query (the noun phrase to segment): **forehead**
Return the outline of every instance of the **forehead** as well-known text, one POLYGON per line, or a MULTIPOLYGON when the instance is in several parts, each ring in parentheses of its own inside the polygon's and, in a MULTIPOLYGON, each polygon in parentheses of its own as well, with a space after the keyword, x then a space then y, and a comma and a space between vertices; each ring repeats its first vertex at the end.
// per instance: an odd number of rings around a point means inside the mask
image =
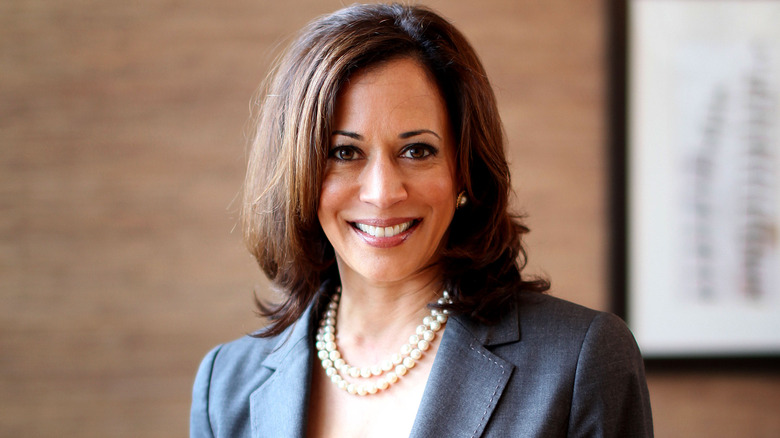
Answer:
POLYGON ((399 55, 376 62, 372 63, 367 66, 358 69, 347 76, 346 84, 354 83, 359 81, 368 80, 372 77, 381 76, 383 72, 403 73, 407 75, 413 75, 422 79, 427 79, 433 86, 437 85, 434 77, 429 69, 424 62, 412 55, 399 55))
POLYGON ((336 124, 347 121, 357 122, 377 118, 396 121, 400 119, 416 120, 427 123, 450 124, 444 99, 436 83, 427 69, 418 61, 412 58, 398 58, 358 71, 352 75, 339 92, 336 99, 336 124))

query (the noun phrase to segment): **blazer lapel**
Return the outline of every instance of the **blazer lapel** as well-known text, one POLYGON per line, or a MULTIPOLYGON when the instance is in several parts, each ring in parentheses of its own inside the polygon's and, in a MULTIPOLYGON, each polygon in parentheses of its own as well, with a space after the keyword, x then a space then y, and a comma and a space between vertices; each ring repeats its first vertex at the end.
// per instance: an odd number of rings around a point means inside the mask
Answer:
MULTIPOLYGON (((451 317, 444 332, 412 430, 410 438, 425 438, 433 436, 459 437, 478 437, 482 435, 515 367, 492 353, 487 347, 518 341, 520 336, 517 313, 514 305, 503 322, 495 326, 485 326, 474 322, 467 318, 455 316, 451 317)), ((250 413, 252 437, 303 437, 305 433, 313 358, 310 339, 313 309, 311 305, 298 322, 280 337, 282 345, 268 355, 263 365, 274 372, 250 397, 250 413)))
POLYGON ((515 367, 492 353, 485 347, 519 340, 519 328, 516 310, 512 308, 509 317, 497 326, 484 326, 462 317, 451 317, 444 332, 410 437, 421 438, 435 436, 458 437, 477 437, 482 435, 515 367))
POLYGON ((309 397, 312 356, 309 339, 311 305, 301 318, 288 332, 280 335, 282 345, 267 357, 262 365, 274 371, 269 378, 250 395, 250 410, 252 437, 256 438, 279 437, 303 437, 305 433, 307 402, 309 397))

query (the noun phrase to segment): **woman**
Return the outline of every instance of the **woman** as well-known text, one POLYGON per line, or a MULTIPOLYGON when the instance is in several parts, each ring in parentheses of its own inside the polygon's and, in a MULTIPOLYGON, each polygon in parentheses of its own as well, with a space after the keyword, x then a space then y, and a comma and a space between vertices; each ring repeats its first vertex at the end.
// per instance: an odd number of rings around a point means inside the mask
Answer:
POLYGON ((411 436, 422 437, 493 436, 652 436, 650 409, 641 356, 629 331, 619 319, 544 295, 549 283, 520 276, 526 259, 519 237, 528 231, 507 209, 510 181, 494 94, 477 56, 461 34, 442 18, 424 8, 395 5, 354 5, 310 23, 280 62, 261 100, 246 178, 243 213, 245 238, 253 255, 285 300, 278 307, 260 307, 273 322, 261 333, 217 347, 204 359, 195 382, 191 421, 191 436, 411 436))

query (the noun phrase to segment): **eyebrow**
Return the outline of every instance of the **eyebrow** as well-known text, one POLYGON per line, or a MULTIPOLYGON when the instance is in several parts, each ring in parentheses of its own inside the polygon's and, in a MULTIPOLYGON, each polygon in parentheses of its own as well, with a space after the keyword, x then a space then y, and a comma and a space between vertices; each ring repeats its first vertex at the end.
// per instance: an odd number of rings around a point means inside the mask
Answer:
MULTIPOLYGON (((440 139, 442 138, 438 134, 431 130, 425 129, 410 131, 399 134, 399 138, 404 139, 410 138, 419 135, 426 133, 431 134, 440 139)), ((339 130, 335 130, 332 135, 341 135, 358 140, 363 140, 363 137, 359 134, 352 132, 339 130)))
POLYGON ((426 133, 429 133, 433 135, 441 140, 441 137, 433 131, 426 129, 422 129, 420 130, 412 131, 403 133, 399 135, 399 138, 404 139, 405 139, 426 133))
POLYGON ((334 131, 333 131, 332 135, 340 135, 352 138, 358 140, 363 140, 362 136, 356 133, 346 131, 336 130, 334 131))

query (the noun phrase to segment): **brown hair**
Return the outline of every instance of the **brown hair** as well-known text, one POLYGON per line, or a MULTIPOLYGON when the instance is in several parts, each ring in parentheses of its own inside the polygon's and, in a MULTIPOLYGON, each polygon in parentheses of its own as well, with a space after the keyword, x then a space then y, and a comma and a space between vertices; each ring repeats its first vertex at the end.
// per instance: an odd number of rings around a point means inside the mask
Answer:
POLYGON ((243 198, 242 221, 246 244, 271 282, 287 296, 280 305, 269 308, 257 302, 262 314, 273 322, 260 336, 276 335, 299 318, 325 282, 339 283, 334 251, 322 230, 317 217, 320 189, 327 157, 336 95, 353 72, 399 57, 411 57, 419 61, 434 77, 446 102, 455 138, 458 184, 467 192, 470 203, 455 213, 441 257, 444 286, 455 301, 448 308, 491 323, 500 308, 511 296, 528 291, 544 292, 550 285, 543 279, 524 280, 520 274, 527 261, 520 237, 529 230, 507 210, 511 187, 501 123, 493 91, 476 53, 461 33, 439 15, 421 6, 381 5, 353 5, 316 20, 306 26, 266 80, 265 90, 252 106, 259 107, 255 133, 252 139, 243 198))

